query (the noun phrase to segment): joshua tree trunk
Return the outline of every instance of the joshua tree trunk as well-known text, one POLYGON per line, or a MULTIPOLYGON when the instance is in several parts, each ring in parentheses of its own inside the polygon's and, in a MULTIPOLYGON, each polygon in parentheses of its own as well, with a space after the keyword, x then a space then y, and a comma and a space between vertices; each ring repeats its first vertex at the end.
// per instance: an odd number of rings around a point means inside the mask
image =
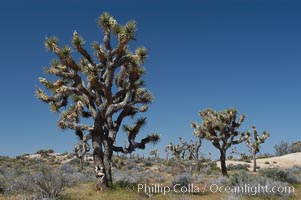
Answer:
POLYGON ((113 153, 112 146, 110 143, 110 140, 105 140, 104 143, 104 149, 105 147, 104 156, 104 161, 103 159, 104 167, 105 177, 107 184, 110 187, 108 188, 112 188, 113 185, 112 178, 111 168, 112 164, 111 165, 112 157, 113 153))
POLYGON ((224 150, 220 150, 220 157, 221 167, 222 175, 224 176, 228 176, 226 165, 226 151, 224 150))
POLYGON ((82 156, 79 160, 80 160, 80 170, 83 170, 83 161, 84 163, 83 158, 82 156))
POLYGON ((201 138, 197 144, 194 145, 196 145, 195 148, 195 170, 198 171, 200 170, 199 155, 199 150, 202 144, 201 138))
POLYGON ((257 168, 256 154, 253 150, 252 154, 253 152, 253 172, 256 172, 257 168))
POLYGON ((97 190, 101 190, 107 188, 109 185, 107 181, 107 179, 104 172, 105 169, 103 159, 104 157, 102 143, 101 144, 102 138, 97 134, 93 134, 92 137, 93 152, 94 168, 94 172, 97 179, 96 184, 96 186, 97 190))

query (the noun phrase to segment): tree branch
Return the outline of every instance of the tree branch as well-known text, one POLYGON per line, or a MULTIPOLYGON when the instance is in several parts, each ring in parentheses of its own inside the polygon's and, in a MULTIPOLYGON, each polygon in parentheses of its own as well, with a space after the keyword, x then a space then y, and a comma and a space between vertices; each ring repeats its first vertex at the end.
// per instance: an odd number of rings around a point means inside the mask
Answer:
POLYGON ((135 149, 145 149, 145 145, 148 143, 153 142, 157 142, 159 140, 159 136, 156 134, 152 134, 154 135, 150 135, 141 140, 140 143, 134 142, 133 140, 129 140, 129 146, 127 147, 123 147, 113 146, 113 151, 117 152, 121 152, 126 154, 135 151, 135 149))

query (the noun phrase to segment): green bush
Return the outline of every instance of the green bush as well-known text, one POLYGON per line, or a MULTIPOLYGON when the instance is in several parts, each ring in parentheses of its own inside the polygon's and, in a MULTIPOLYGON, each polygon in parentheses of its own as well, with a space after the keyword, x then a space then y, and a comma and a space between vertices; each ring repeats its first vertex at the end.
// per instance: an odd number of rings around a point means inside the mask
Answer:
POLYGON ((235 172, 230 176, 228 180, 228 184, 232 186, 240 186, 242 184, 246 183, 248 184, 254 180, 253 176, 251 176, 244 170, 240 170, 236 172, 235 172))
POLYGON ((154 164, 150 161, 145 161, 144 165, 147 167, 150 167, 154 164))
POLYGON ((192 183, 193 178, 192 177, 189 173, 185 173, 175 176, 173 182, 172 181, 172 186, 179 185, 177 186, 181 187, 183 186, 188 187, 188 185, 192 183))
POLYGON ((241 190, 235 194, 238 194, 236 195, 249 196, 254 196, 254 195, 263 197, 265 199, 274 199, 274 196, 280 196, 282 200, 283 199, 288 199, 289 196, 293 194, 293 189, 289 185, 287 182, 277 181, 267 177, 261 176, 255 176, 245 171, 237 171, 232 174, 228 179, 226 185, 233 186, 238 186, 240 187, 244 185, 248 185, 249 188, 253 187, 254 188, 259 186, 257 185, 265 186, 268 188, 282 188, 286 187, 286 188, 290 187, 290 189, 286 192, 280 192, 269 190, 241 190))
POLYGON ((227 168, 229 171, 238 170, 243 170, 248 171, 248 168, 251 166, 248 164, 239 164, 233 165, 235 164, 229 164, 228 166, 227 164, 227 168))
POLYGON ((263 169, 259 170, 259 174, 262 176, 269 178, 275 181, 282 181, 286 182, 288 175, 286 171, 280 169, 274 168, 265 168, 267 169, 263 169))
POLYGON ((47 167, 43 166, 42 166, 39 171, 38 173, 34 174, 32 180, 34 180, 32 183, 34 187, 34 193, 41 199, 55 199, 60 196, 63 190, 67 185, 66 179, 65 178, 61 172, 57 170, 52 170, 47 167))

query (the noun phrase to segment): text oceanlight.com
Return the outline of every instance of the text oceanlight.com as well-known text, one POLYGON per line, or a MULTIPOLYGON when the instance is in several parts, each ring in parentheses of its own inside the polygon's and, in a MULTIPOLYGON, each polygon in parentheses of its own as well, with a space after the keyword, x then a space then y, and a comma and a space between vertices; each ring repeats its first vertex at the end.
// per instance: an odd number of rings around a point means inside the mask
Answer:
MULTIPOLYGON (((171 192, 177 193, 194 194, 207 192, 216 193, 222 193, 245 194, 251 195, 262 194, 272 194, 279 193, 290 194, 294 193, 294 186, 276 186, 266 185, 264 186, 259 184, 254 186, 255 185, 244 184, 240 186, 230 186, 214 184, 206 184, 201 187, 193 184, 189 184, 186 186, 181 186, 180 184, 176 184, 172 186, 166 186, 162 184, 137 184, 137 193, 147 193, 158 194, 160 193, 165 195, 171 192)), ((131 190, 135 190, 133 186, 130 186, 131 190)))

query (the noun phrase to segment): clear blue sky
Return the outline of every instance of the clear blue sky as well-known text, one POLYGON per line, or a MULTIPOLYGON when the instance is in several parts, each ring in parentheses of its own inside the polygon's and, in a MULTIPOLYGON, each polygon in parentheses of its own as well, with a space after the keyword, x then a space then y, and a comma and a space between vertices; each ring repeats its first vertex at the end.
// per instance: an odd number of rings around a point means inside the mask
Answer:
MULTIPOLYGON (((45 36, 56 35, 60 40, 60 44, 69 44, 74 30, 83 36, 88 46, 94 40, 102 38, 102 33, 96 25, 97 17, 106 10, 122 23, 132 19, 137 21, 139 30, 136 42, 132 46, 143 45, 149 49, 150 55, 145 65, 147 71, 146 80, 156 99, 146 114, 149 122, 140 135, 156 131, 162 134, 162 139, 155 148, 159 148, 163 155, 163 147, 170 141, 177 142, 178 135, 188 139, 194 138, 189 124, 193 121, 201 122, 197 112, 208 107, 219 110, 230 107, 236 107, 240 113, 246 113, 247 117, 241 130, 250 129, 252 124, 256 124, 260 131, 267 130, 272 136, 263 147, 263 152, 273 153, 273 145, 283 140, 292 141, 301 139, 301 77, 301 1, 257 0, 242 0, 162 1, 158 0, 148 1, 129 0, 125 1, 64 1, 60 0, 44 1, 37 0, 17 1, 2 1, 0 12, 1 35, 0 40, 1 69, 0 88, 1 94, 0 113, 0 155, 14 156, 25 153, 32 153, 41 148, 52 148, 59 152, 71 151, 76 138, 72 132, 68 131, 63 132, 56 127, 57 115, 49 112, 49 106, 34 98, 34 91, 39 84, 38 77, 43 75, 42 66, 48 66, 54 55, 46 52, 43 44, 45 36)), ((206 142, 201 149, 204 153, 217 151, 206 142)), ((155 147, 149 146, 147 151, 155 147)), ((122 138, 118 141, 122 144, 122 138)))

